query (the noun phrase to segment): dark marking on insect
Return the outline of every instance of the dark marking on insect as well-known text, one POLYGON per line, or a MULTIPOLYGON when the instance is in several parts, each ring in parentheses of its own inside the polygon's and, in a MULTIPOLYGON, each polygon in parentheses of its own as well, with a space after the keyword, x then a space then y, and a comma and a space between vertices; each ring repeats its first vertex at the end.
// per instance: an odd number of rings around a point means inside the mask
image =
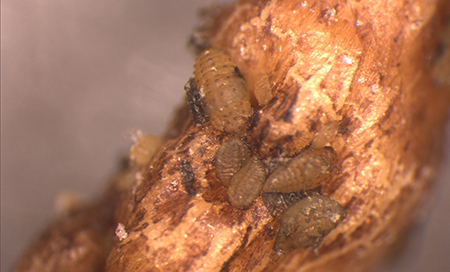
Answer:
POLYGON ((224 186, 228 187, 233 176, 239 169, 245 165, 250 158, 251 154, 250 150, 247 146, 242 140, 237 137, 231 137, 220 146, 216 153, 215 158, 215 164, 216 168, 217 176, 224 186))
POLYGON ((203 96, 202 103, 198 104, 202 108, 205 115, 216 129, 231 134, 236 134, 243 135, 247 130, 248 124, 253 111, 250 101, 250 96, 246 86, 245 81, 237 67, 231 59, 229 55, 222 50, 215 48, 211 48, 200 53, 196 60, 194 67, 194 75, 195 85, 199 93, 203 96))
POLYGON ((303 192, 293 192, 289 193, 262 193, 262 199, 266 208, 269 210, 273 217, 277 218, 286 210, 291 206, 307 195, 303 192))
POLYGON ((237 66, 234 67, 234 72, 236 76, 242 79, 244 79, 243 75, 242 74, 237 66))
POLYGON ((184 159, 181 163, 180 169, 181 177, 181 182, 189 196, 193 196, 197 193, 193 186, 194 185, 195 179, 194 173, 192 167, 190 163, 187 159, 184 159))
POLYGON ((325 182, 334 170, 337 160, 337 155, 333 148, 329 147, 317 150, 311 149, 304 151, 294 158, 288 163, 280 166, 269 176, 264 186, 264 192, 279 192, 286 193, 312 189, 316 188, 323 182, 325 182))
POLYGON ((247 208, 252 205, 253 202, 260 194, 265 181, 265 171, 263 163, 255 156, 254 156, 232 177, 230 185, 228 189, 228 199, 231 205, 236 208, 241 209, 247 208))
POLYGON ((306 197, 296 203, 284 212, 280 220, 280 227, 274 245, 274 250, 280 255, 284 255, 298 248, 303 248, 312 247, 317 248, 322 242, 324 237, 334 229, 347 217, 347 211, 337 202, 326 196, 315 193, 311 196, 306 197))
POLYGON ((191 115, 195 124, 202 124, 208 121, 207 115, 206 114, 204 110, 204 94, 200 91, 202 90, 198 89, 193 78, 190 78, 189 80, 184 87, 185 90, 187 95, 187 102, 190 109, 191 115))

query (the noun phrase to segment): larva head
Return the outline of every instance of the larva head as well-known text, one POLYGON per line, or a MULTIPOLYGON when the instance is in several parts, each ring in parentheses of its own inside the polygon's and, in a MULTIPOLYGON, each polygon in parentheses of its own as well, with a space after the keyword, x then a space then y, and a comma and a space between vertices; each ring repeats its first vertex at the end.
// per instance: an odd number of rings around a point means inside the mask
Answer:
POLYGON ((197 56, 194 67, 194 75, 197 86, 205 86, 207 80, 212 78, 214 79, 218 76, 224 75, 227 76, 234 74, 236 66, 229 55, 224 51, 220 49, 212 47, 203 51, 197 56))

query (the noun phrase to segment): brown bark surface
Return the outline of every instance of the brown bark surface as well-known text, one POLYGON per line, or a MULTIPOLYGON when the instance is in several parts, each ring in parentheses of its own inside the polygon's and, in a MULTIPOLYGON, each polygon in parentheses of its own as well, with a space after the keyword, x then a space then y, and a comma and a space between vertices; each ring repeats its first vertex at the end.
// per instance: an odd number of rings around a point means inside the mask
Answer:
POLYGON ((111 247, 114 240, 114 229, 117 225, 114 221, 114 212, 116 200, 118 195, 123 189, 123 184, 127 184, 130 180, 134 180, 134 172, 132 168, 124 167, 115 175, 103 197, 94 203, 89 204, 83 203, 76 203, 72 206, 62 205, 66 208, 61 209, 61 213, 55 221, 50 224, 22 255, 12 270, 13 272, 26 271, 32 272, 51 271, 61 271, 74 272, 83 271, 92 272, 104 270, 105 258, 111 247))
POLYGON ((439 162, 443 138, 443 125, 447 119, 450 97, 449 86, 435 85, 432 76, 433 65, 440 62, 436 54, 446 8, 443 1, 259 1, 244 0, 205 15, 203 27, 195 34, 194 47, 213 46, 224 49, 230 54, 244 76, 251 94, 259 74, 268 74, 273 99, 259 109, 254 98, 256 111, 246 139, 250 144, 252 152, 262 159, 293 156, 309 145, 320 128, 330 121, 339 121, 339 132, 331 144, 338 154, 339 171, 319 191, 341 204, 348 212, 348 218, 328 235, 318 249, 298 249, 282 259, 275 255, 272 249, 280 221, 272 216, 259 196, 248 210, 236 210, 227 202, 227 190, 216 177, 214 155, 226 136, 207 125, 194 125, 186 115, 186 108, 180 109, 176 119, 166 135, 166 141, 128 190, 118 195, 114 224, 123 223, 128 236, 121 241, 116 238, 106 260, 105 271, 366 271, 382 258, 399 236, 414 220, 417 210, 426 198, 439 162))

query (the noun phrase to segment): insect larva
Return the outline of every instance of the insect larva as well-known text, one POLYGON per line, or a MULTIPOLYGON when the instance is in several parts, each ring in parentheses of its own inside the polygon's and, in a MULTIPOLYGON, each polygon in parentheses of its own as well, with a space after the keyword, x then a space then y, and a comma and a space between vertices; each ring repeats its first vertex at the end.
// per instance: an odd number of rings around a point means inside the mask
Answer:
POLYGON ((291 193, 266 193, 262 194, 262 199, 266 208, 269 210, 273 217, 278 217, 286 210, 295 203, 306 196, 304 192, 293 192, 291 193))
POLYGON ((256 81, 255 86, 254 94, 257 100, 259 105, 262 106, 266 104, 272 99, 272 95, 270 91, 270 84, 269 77, 266 75, 268 74, 260 73, 257 77, 256 81))
POLYGON ((316 133, 311 145, 311 148, 315 149, 319 149, 323 148, 330 142, 334 139, 337 133, 339 126, 338 122, 334 120, 324 124, 316 133))
POLYGON ((152 135, 147 135, 143 134, 141 130, 137 129, 134 133, 130 133, 130 137, 134 140, 134 143, 130 149, 129 156, 130 160, 137 164, 139 166, 144 166, 148 164, 155 153, 158 147, 161 145, 161 141, 159 137, 152 135))
POLYGON ((337 161, 337 153, 330 147, 325 147, 325 148, 317 150, 310 149, 303 152, 294 158, 288 163, 280 166, 269 176, 264 186, 264 192, 279 192, 286 193, 312 189, 317 187, 331 175, 337 161))
POLYGON ((347 211, 337 202, 326 196, 315 194, 311 196, 304 198, 293 205, 283 213, 280 222, 280 227, 274 245, 274 250, 278 253, 282 255, 286 254, 298 248, 317 247, 322 243, 324 237, 335 228, 341 222, 347 217, 347 211))
POLYGON ((233 176, 242 166, 244 166, 249 159, 251 154, 249 149, 245 143, 237 137, 231 137, 221 145, 221 146, 217 151, 215 157, 215 163, 217 175, 218 179, 222 182, 223 185, 228 187, 233 176))
POLYGON ((195 84, 199 91, 204 97, 202 100, 205 115, 208 116, 211 123, 216 129, 231 134, 243 134, 246 130, 252 111, 252 107, 250 103, 250 96, 246 86, 245 81, 238 68, 231 59, 229 55, 222 50, 215 48, 211 48, 200 53, 196 60, 194 74, 195 84))
POLYGON ((265 173, 264 166, 260 160, 255 156, 253 156, 248 163, 239 170, 233 177, 231 181, 230 185, 228 189, 228 199, 231 205, 236 208, 240 209, 244 209, 250 206, 253 202, 259 195, 261 191, 264 184, 265 178, 265 173))

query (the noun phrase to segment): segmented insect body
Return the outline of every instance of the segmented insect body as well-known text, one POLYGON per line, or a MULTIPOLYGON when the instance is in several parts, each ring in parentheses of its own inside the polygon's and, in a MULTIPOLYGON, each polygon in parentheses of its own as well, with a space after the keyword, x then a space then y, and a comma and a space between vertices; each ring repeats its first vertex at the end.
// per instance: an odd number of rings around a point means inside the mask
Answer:
POLYGON ((203 97, 201 103, 204 108, 204 112, 214 127, 219 130, 231 134, 237 134, 242 135, 246 131, 252 111, 252 107, 250 103, 250 96, 246 86, 245 81, 236 65, 234 64, 229 55, 222 50, 215 48, 211 48, 200 53, 196 60, 195 65, 194 77, 196 86, 203 97))
POLYGON ((259 105, 262 106, 266 104, 272 99, 272 95, 270 91, 270 83, 269 78, 266 74, 262 73, 258 75, 256 80, 254 93, 259 105))
POLYGON ((252 205, 253 201, 258 197, 261 191, 264 184, 265 178, 265 173, 264 166, 260 160, 255 156, 253 156, 246 165, 241 168, 233 177, 231 181, 230 185, 228 189, 228 199, 231 205, 236 208, 240 209, 244 209, 252 205))
POLYGON ((334 139, 337 133, 339 126, 338 122, 334 120, 324 124, 317 132, 312 142, 311 147, 313 149, 319 149, 323 148, 330 142, 334 139))
POLYGON ((334 169, 337 161, 337 153, 330 147, 326 147, 318 150, 307 150, 301 153, 290 161, 288 164, 282 165, 275 170, 268 178, 264 186, 264 192, 277 192, 286 193, 312 189, 317 187, 329 177, 334 169))
POLYGON ((161 140, 159 137, 152 135, 147 135, 143 134, 141 130, 136 130, 130 137, 135 141, 130 150, 129 156, 130 160, 134 162, 139 166, 144 166, 149 163, 151 159, 161 144, 161 140))
POLYGON ((242 140, 237 137, 231 137, 226 141, 222 144, 216 153, 215 157, 216 175, 223 185, 228 187, 233 176, 238 170, 246 164, 250 157, 251 153, 248 147, 242 140))
POLYGON ((322 243, 324 237, 335 228, 341 222, 347 217, 347 211, 337 202, 326 196, 315 194, 311 196, 304 198, 293 205, 287 210, 283 214, 280 220, 280 227, 274 245, 274 250, 281 255, 286 254, 298 248, 317 247, 322 243))
MULTIPOLYGON (((237 67, 225 52, 216 48, 211 48, 200 53, 195 62, 194 80, 191 78, 185 87, 188 97, 188 102, 195 123, 204 123, 209 121, 214 128, 227 134, 229 138, 219 148, 215 156, 215 164, 218 179, 228 188, 228 200, 230 205, 238 209, 245 209, 251 206, 254 200, 264 191, 262 197, 264 204, 274 217, 280 217, 280 227, 274 245, 274 250, 282 256, 297 248, 316 247, 322 243, 323 238, 348 216, 346 210, 335 201, 319 194, 304 191, 316 188, 330 176, 336 166, 337 155, 333 148, 325 146, 334 139, 338 129, 338 123, 334 121, 324 124, 316 134, 310 148, 293 158, 282 157, 269 159, 266 167, 256 156, 252 156, 250 149, 240 137, 246 132, 253 109, 250 103, 250 96, 242 76, 237 67), (266 182, 266 171, 273 171, 266 182)), ((268 75, 260 74, 255 85, 255 96, 261 107, 272 99, 268 75)), ((192 168, 188 162, 183 162, 182 174, 187 193, 196 194, 193 186, 194 178, 192 168)))
POLYGON ((273 217, 278 217, 286 210, 295 203, 306 196, 304 192, 293 192, 291 193, 262 193, 262 199, 265 207, 269 210, 273 217))

